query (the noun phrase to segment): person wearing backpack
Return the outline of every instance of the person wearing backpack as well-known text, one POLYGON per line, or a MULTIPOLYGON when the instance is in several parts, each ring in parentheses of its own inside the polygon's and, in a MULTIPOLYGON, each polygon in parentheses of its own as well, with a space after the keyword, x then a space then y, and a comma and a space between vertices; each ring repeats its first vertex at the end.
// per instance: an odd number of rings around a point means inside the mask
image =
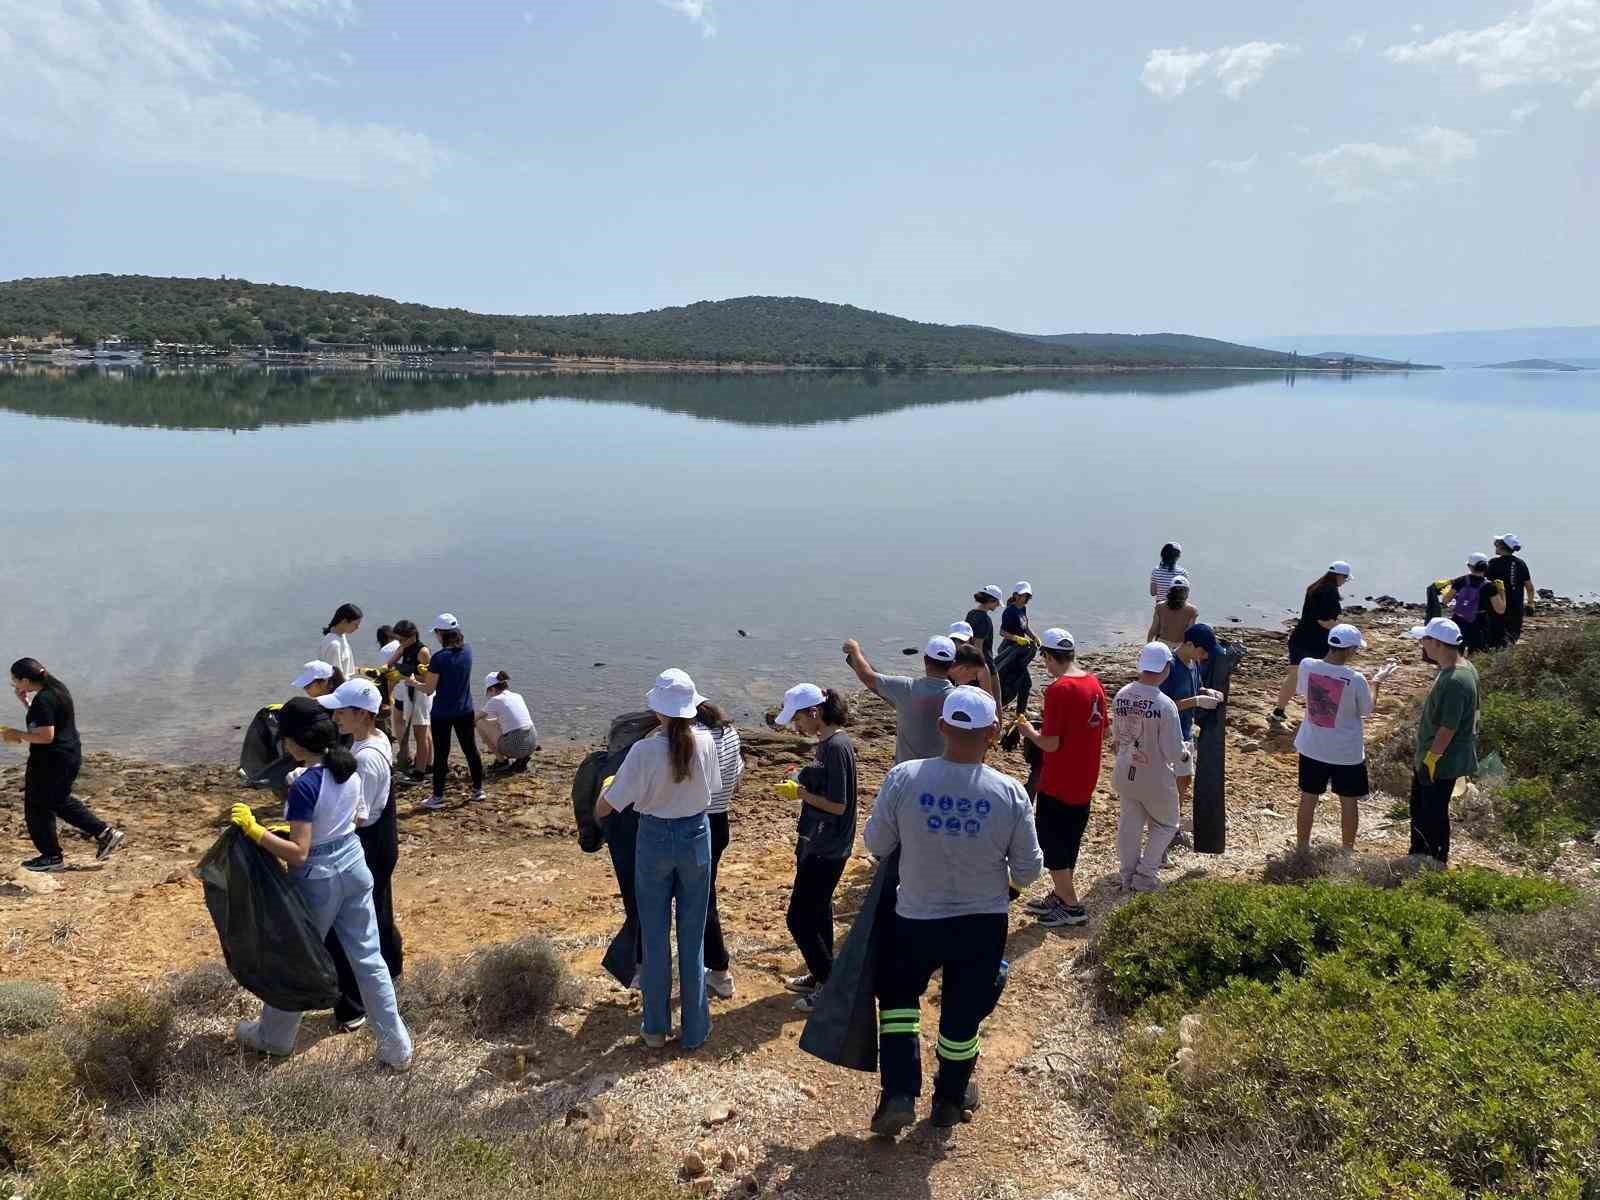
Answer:
POLYGON ((1491 615, 1502 617, 1506 610, 1505 584, 1488 575, 1488 557, 1481 553, 1473 553, 1467 559, 1468 573, 1449 581, 1448 586, 1440 590, 1441 602, 1451 605, 1451 617, 1461 632, 1463 649, 1470 655, 1491 645, 1491 615))
POLYGON ((1495 555, 1488 565, 1487 575, 1503 584, 1506 607, 1502 615, 1490 614, 1489 645, 1502 646, 1516 643, 1520 639, 1525 612, 1531 611, 1537 597, 1529 567, 1519 556, 1523 544, 1515 534, 1506 533, 1494 538, 1495 555))

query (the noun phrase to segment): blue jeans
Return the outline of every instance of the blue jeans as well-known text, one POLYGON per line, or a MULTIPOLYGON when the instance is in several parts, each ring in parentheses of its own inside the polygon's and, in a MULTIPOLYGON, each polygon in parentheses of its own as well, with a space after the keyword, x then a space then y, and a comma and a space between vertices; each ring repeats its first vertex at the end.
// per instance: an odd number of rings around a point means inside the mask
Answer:
MULTIPOLYGON (((289 869, 321 936, 333 930, 349 961, 365 1008, 377 1039, 379 1060, 394 1067, 409 1063, 413 1050, 411 1037, 399 1014, 391 976, 382 956, 373 899, 374 882, 358 838, 353 834, 313 847, 304 866, 289 869)), ((256 1032, 262 1050, 285 1056, 293 1050, 302 1014, 286 1012, 264 1005, 256 1032)))
POLYGON ((641 974, 644 1009, 642 1033, 665 1036, 671 1028, 671 934, 674 901, 676 905, 683 1049, 693 1050, 705 1042, 711 1029, 704 965, 704 937, 709 903, 712 855, 708 819, 704 813, 692 817, 669 819, 640 816, 635 863, 635 882, 644 957, 641 974))

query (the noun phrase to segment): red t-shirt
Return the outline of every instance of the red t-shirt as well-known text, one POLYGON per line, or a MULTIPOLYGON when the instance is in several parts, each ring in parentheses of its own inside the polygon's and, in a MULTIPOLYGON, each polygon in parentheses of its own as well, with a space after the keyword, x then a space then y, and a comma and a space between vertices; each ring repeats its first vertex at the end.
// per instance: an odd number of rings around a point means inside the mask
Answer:
POLYGON ((1102 685, 1093 674, 1059 677, 1045 690, 1041 735, 1061 737, 1059 750, 1044 754, 1039 781, 1039 792, 1067 804, 1080 806, 1089 804, 1100 774, 1103 739, 1109 708, 1102 685))

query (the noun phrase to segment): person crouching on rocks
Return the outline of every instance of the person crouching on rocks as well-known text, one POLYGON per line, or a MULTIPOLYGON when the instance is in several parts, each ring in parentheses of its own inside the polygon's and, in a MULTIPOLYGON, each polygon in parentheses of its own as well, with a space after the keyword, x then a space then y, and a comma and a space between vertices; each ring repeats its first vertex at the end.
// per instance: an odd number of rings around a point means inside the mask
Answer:
POLYGON ((808 968, 805 974, 786 980, 785 988, 800 995, 795 1010, 809 1013, 815 1009, 815 996, 831 975, 834 955, 834 923, 832 899, 854 846, 857 817, 857 776, 855 747, 843 728, 849 717, 846 701, 837 691, 805 682, 787 690, 776 724, 792 724, 802 736, 817 739, 815 762, 776 787, 780 795, 800 802, 796 870, 787 912, 787 926, 808 968))
POLYGON ((506 774, 526 772, 530 756, 538 746, 537 731, 524 698, 510 689, 510 675, 501 670, 488 673, 484 681, 487 699, 483 710, 476 717, 477 734, 484 747, 498 759, 488 769, 491 773, 506 774))
MULTIPOLYGON (((288 753, 308 769, 291 785, 285 805, 288 836, 269 832, 244 803, 232 806, 231 822, 266 851, 286 863, 320 936, 333 930, 350 963, 364 1008, 376 1032, 379 1064, 395 1070, 409 1070, 413 1048, 410 1034, 399 1014, 392 978, 383 958, 373 898, 374 881, 355 831, 363 794, 354 754, 339 744, 334 721, 318 702, 296 697, 279 711, 280 740, 288 753)), ((260 1018, 238 1024, 235 1037, 242 1047, 284 1058, 293 1050, 302 1014, 285 1012, 264 1004, 260 1018)))

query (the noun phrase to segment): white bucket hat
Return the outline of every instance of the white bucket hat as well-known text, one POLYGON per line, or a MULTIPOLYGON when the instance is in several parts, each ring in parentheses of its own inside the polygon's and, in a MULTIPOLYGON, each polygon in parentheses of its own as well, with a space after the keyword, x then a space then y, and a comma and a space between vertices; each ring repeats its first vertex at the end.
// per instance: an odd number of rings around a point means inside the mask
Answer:
POLYGON ((661 673, 645 699, 651 711, 670 718, 691 718, 695 716, 698 706, 705 701, 705 697, 699 694, 690 676, 682 670, 674 668, 661 673))

